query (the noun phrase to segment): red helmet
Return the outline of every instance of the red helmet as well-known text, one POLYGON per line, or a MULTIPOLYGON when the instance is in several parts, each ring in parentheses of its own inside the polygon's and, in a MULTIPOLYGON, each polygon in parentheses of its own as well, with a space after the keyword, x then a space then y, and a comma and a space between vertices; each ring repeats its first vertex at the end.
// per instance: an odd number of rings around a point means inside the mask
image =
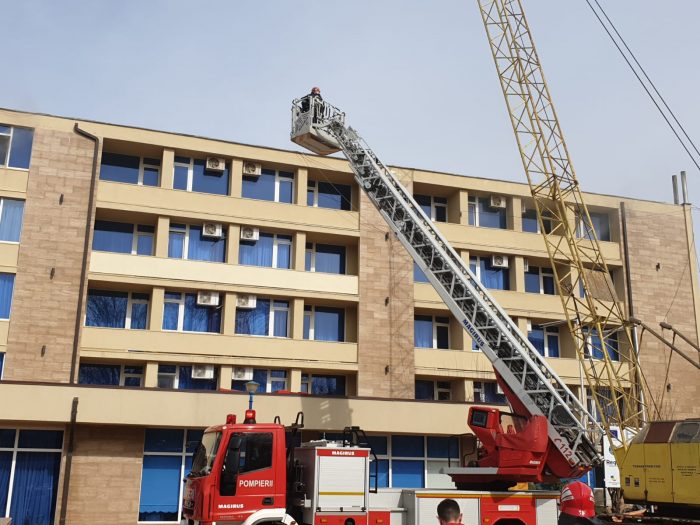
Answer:
POLYGON ((315 86, 313 88, 312 86, 311 93, 315 93, 316 92, 320 93, 320 88, 315 86))
POLYGON ((589 486, 579 481, 574 481, 564 486, 561 492, 560 499, 560 509, 562 514, 578 517, 595 517, 595 508, 593 492, 589 486))

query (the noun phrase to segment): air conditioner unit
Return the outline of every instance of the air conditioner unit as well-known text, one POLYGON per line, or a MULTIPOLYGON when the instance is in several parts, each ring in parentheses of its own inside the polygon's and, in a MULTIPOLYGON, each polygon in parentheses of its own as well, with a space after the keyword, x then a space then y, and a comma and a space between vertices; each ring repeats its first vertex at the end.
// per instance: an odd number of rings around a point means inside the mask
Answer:
POLYGON ((259 240, 259 228, 252 227, 248 226, 241 226, 240 233, 240 239, 248 241, 255 241, 259 240))
POLYGON ((232 377, 233 380, 245 381, 249 381, 253 379, 253 367, 234 367, 232 377))
POLYGON ((493 255, 491 258, 491 266, 495 268, 508 268, 509 266, 508 261, 508 257, 504 255, 493 255))
POLYGON ((225 169, 226 163, 225 158, 213 157, 206 157, 206 170, 214 172, 223 173, 225 169))
POLYGON ((496 195, 491 195, 490 198, 489 204, 491 208, 502 208, 502 209, 506 208, 506 198, 502 196, 496 195))
POLYGON ((209 291, 199 291, 197 294, 197 305, 204 306, 218 306, 220 301, 220 297, 219 292, 209 291))
POLYGON ((214 379, 214 365, 193 365, 191 375, 192 379, 214 379))
POLYGON ((237 295, 237 308, 246 309, 252 309, 256 308, 257 301, 257 297, 254 295, 237 295))
POLYGON ((525 272, 529 272, 529 262, 526 258, 524 261, 524 270, 525 272))
POLYGON ((220 223, 204 223, 202 229, 202 236, 204 237, 217 238, 221 238, 223 235, 223 225, 220 223))
POLYGON ((261 175, 262 166, 258 163, 250 162, 243 162, 243 176, 257 176, 261 175))

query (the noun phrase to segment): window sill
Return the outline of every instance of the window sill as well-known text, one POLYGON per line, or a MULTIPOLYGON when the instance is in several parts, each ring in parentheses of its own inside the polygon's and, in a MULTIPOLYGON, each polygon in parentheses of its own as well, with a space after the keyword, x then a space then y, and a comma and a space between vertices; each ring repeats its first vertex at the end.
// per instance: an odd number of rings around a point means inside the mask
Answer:
POLYGON ((15 171, 28 172, 29 170, 29 168, 23 168, 15 167, 0 165, 0 169, 5 169, 15 171))

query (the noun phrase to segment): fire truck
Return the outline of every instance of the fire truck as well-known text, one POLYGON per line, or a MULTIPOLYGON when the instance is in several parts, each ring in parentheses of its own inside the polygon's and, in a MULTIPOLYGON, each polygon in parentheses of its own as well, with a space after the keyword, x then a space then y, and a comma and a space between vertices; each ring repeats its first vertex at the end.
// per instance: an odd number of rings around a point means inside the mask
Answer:
POLYGON ((357 428, 345 429, 343 440, 299 443, 303 414, 290 426, 256 423, 254 410, 247 411, 243 423, 237 423, 235 415, 228 415, 225 424, 207 428, 194 458, 184 491, 183 514, 189 524, 277 523, 315 525, 412 525, 436 523, 436 505, 446 497, 458 501, 466 523, 513 525, 555 525, 557 521, 556 493, 532 491, 519 492, 505 490, 519 482, 547 482, 580 477, 603 460, 596 444, 602 439, 602 428, 491 296, 413 198, 353 128, 346 125, 344 112, 315 96, 293 100, 291 140, 320 155, 343 151, 358 183, 449 308, 494 367, 496 377, 513 411, 506 414, 495 408, 471 407, 466 422, 482 444, 476 460, 442 470, 453 479, 458 490, 447 491, 395 489, 377 490, 376 460, 363 433, 357 428))

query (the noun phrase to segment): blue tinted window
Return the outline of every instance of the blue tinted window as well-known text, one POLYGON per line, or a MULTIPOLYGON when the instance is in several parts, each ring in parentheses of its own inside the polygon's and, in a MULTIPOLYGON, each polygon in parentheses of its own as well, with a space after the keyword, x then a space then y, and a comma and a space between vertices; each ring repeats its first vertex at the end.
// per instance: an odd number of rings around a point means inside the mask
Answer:
POLYGON ((325 341, 336 341, 340 342, 344 341, 344 310, 338 308, 320 307, 316 306, 314 313, 314 339, 325 341))
POLYGON ((0 319, 9 319, 10 317, 12 302, 15 274, 5 273, 0 273, 0 319))
POLYGON ((63 441, 63 432, 59 430, 19 430, 18 448, 49 449, 61 449, 63 441))
POLYGON ((291 244, 282 243, 278 243, 277 250, 277 259, 276 268, 285 269, 289 269, 291 265, 291 244))
MULTIPOLYGON (((204 432, 203 430, 195 429, 190 429, 186 431, 186 453, 194 453, 197 447, 200 442, 204 432)), ((187 469, 186 472, 190 472, 187 469)))
POLYGON ((555 287, 553 274, 543 274, 542 278, 543 290, 544 294, 553 295, 555 294, 555 287))
POLYGON ((420 400, 434 400, 434 385, 433 381, 427 380, 415 380, 415 399, 420 400))
POLYGON ((177 330, 178 328, 179 305, 175 303, 170 303, 166 302, 164 306, 164 313, 163 322, 162 326, 163 330, 177 330))
POLYGON ((97 220, 95 226, 93 241, 93 250, 121 253, 131 253, 132 249, 133 235, 134 226, 131 224, 97 220))
POLYGON ((432 211, 431 200, 430 196, 420 195, 414 195, 414 198, 428 218, 432 218, 432 211))
POLYGON ((143 173, 143 185, 152 186, 159 186, 159 169, 154 167, 144 166, 143 173))
POLYGON ((144 450, 147 452, 181 452, 183 445, 183 430, 177 429, 146 429, 145 434, 145 443, 144 450))
POLYGON ((315 271, 319 272, 341 274, 345 274, 345 253, 346 251, 344 246, 337 246, 322 244, 316 244, 315 265, 315 271))
POLYGON ((128 294, 124 292, 89 290, 88 295, 86 318, 86 326, 121 328, 125 327, 128 294))
MULTIPOLYGON (((381 488, 385 488, 389 486, 389 460, 378 460, 377 472, 378 476, 377 483, 377 487, 381 488)), ((372 465, 370 472, 373 472, 374 467, 372 465)))
POLYGON ((414 261, 414 268, 413 277, 415 282, 425 283, 429 282, 428 278, 427 277, 417 264, 414 261))
POLYGON ((221 321, 221 309, 220 308, 197 305, 197 294, 186 294, 185 299, 184 326, 184 331, 207 332, 219 333, 221 321))
MULTIPOLYGON (((4 356, 5 354, 0 352, 0 379, 2 379, 4 363, 4 356)), ((0 508, 2 508, 1 506, 0 508)))
POLYGON ((593 235, 590 231, 591 227, 595 232, 595 234, 600 241, 611 241, 610 223, 608 215, 603 213, 589 212, 590 220, 589 227, 587 228, 583 225, 588 222, 584 219, 586 218, 580 219, 585 223, 580 226, 579 237, 584 237, 592 240, 593 235))
POLYGON ((173 188, 181 190, 187 190, 189 173, 189 167, 187 166, 175 165, 174 170, 173 188))
POLYGON ((431 316, 416 315, 414 318, 414 346, 417 348, 433 348, 433 322, 431 316))
MULTIPOLYGON (((14 429, 0 429, 0 448, 10 448, 14 447, 15 438, 16 432, 14 429)), ((2 509, 1 505, 0 509, 2 509)), ((0 493, 1 496, 1 490, 0 493)))
POLYGON ((206 237, 202 235, 202 226, 190 226, 189 231, 189 236, 188 259, 193 260, 198 260, 216 262, 224 262, 226 249, 226 240, 223 238, 218 238, 206 237))
POLYGON ((132 303, 131 322, 130 329, 146 329, 147 320, 148 312, 148 303, 138 303, 134 302, 136 303, 132 303))
POLYGON ((15 472, 12 499, 10 506, 10 514, 13 523, 24 524, 45 524, 52 523, 55 512, 61 457, 61 452, 18 452, 16 456, 15 472))
POLYGON ((178 389, 185 390, 207 390, 211 391, 216 390, 217 384, 217 371, 215 368, 214 378, 210 379, 196 379, 192 378, 192 366, 180 366, 178 374, 178 389))
POLYGON ((509 273, 507 268, 498 268, 492 266, 490 257, 481 257, 479 261, 480 267, 480 280, 482 284, 488 288, 493 289, 507 290, 510 289, 509 282, 509 273))
POLYGON ((33 139, 33 129, 15 127, 13 131, 12 140, 9 159, 8 166, 16 168, 28 169, 30 164, 33 139))
MULTIPOLYGON (((146 455, 143 459, 143 465, 139 506, 139 521, 177 521, 178 502, 181 479, 181 456, 160 456, 146 455)), ((182 440, 178 449, 178 451, 182 450, 182 440)))
POLYGON ((252 309, 244 309, 240 307, 236 309, 236 322, 235 333, 246 335, 268 335, 269 331, 270 301, 267 299, 262 299, 258 298, 256 304, 256 308, 252 309))
POLYGON ((196 159, 194 162, 192 187, 192 191, 199 192, 223 195, 228 195, 229 191, 229 173, 228 164, 223 173, 205 170, 205 159, 196 159))
POLYGON ((522 230, 525 232, 538 233, 538 226, 537 215, 536 210, 532 209, 532 210, 528 209, 527 211, 522 214, 522 230))
POLYGON ((380 455, 386 455, 388 450, 388 438, 385 436, 368 436, 368 440, 371 448, 375 454, 380 455))
POLYGON ((0 216, 0 241, 4 241, 19 242, 23 219, 24 201, 11 199, 2 199, 2 212, 0 216))
POLYGON ((173 258, 184 258, 184 246, 186 233, 185 232, 185 225, 172 225, 169 234, 168 257, 173 258), (172 231, 176 229, 177 227, 177 231, 172 231))
POLYGON ((258 241, 240 241, 239 254, 239 264, 266 267, 272 267, 273 257, 274 234, 260 232, 258 241))
POLYGON ((118 386, 120 378, 120 365, 88 364, 81 364, 79 368, 79 384, 100 385, 105 385, 118 386))
POLYGON ((247 176, 243 176, 242 189, 242 196, 245 198, 274 201, 275 195, 275 171, 273 170, 263 169, 261 175, 255 177, 247 176))
POLYGON ((153 235, 139 235, 137 242, 137 255, 147 255, 149 256, 153 254, 153 235))
POLYGON ((102 161, 100 171, 100 179, 104 180, 127 183, 138 184, 140 161, 139 156, 134 156, 103 152, 102 157, 102 161))
POLYGON ((420 488, 424 487, 424 461, 397 460, 392 460, 392 486, 396 488, 420 488))
POLYGON ((345 376, 330 376, 314 375, 312 378, 311 393, 317 395, 332 395, 345 396, 345 376))
POLYGON ((486 227, 504 229, 506 228, 506 208, 492 208, 490 205, 490 199, 486 198, 479 198, 479 226, 486 227))
POLYGON ((525 272, 525 291, 531 293, 540 293, 540 277, 539 275, 540 271, 539 267, 529 266, 528 272, 525 272))
MULTIPOLYGON (((549 334, 547 337, 548 349, 549 353, 549 357, 559 357, 559 340, 558 336, 549 334)), ((616 356, 616 351, 615 354, 616 356)))
POLYGON ((318 199, 317 203, 318 207, 342 210, 350 210, 351 206, 351 188, 349 185, 339 184, 333 184, 325 182, 318 182, 317 186, 318 190, 318 199))
POLYGON ((279 177, 279 195, 278 202, 285 203, 293 203, 293 173, 280 172, 279 177))
MULTIPOLYGON (((288 317, 289 312, 286 310, 275 309, 273 313, 273 336, 278 337, 287 337, 288 317)), ((280 306, 288 308, 288 302, 275 301, 275 306, 280 306)))
POLYGON ((537 326, 533 325, 531 330, 528 331, 528 339, 536 349, 540 355, 545 355, 545 351, 544 330, 541 326, 537 326))
POLYGON ((457 439, 451 439, 447 437, 431 436, 427 436, 427 454, 429 458, 446 458, 450 457, 454 459, 459 458, 459 444, 457 439))
POLYGON ((424 438, 421 436, 399 435, 394 435, 392 438, 392 454, 395 458, 397 456, 406 457, 424 457, 424 438))

